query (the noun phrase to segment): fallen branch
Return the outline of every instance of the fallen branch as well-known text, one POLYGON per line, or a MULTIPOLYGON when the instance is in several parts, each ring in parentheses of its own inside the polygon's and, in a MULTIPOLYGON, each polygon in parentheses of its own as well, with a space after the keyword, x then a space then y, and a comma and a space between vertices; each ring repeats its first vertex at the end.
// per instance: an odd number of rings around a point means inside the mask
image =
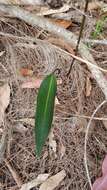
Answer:
MULTIPOLYGON (((14 17, 16 17, 32 25, 33 26, 38 26, 42 28, 63 38, 75 48, 77 43, 77 38, 72 32, 68 31, 67 30, 52 23, 46 19, 35 15, 30 13, 29 12, 24 10, 21 8, 15 6, 7 5, 0 5, 0 10, 9 14, 14 17)), ((89 68, 93 76, 97 82, 99 86, 103 92, 105 96, 106 100, 107 98, 107 81, 101 71, 97 68, 93 67, 93 65, 88 65, 89 68)), ((93 57, 86 46, 81 42, 79 46, 79 53, 81 54, 82 58, 94 64, 96 64, 96 63, 93 57)))
POLYGON ((95 44, 107 45, 107 40, 98 40, 88 39, 84 39, 84 42, 87 43, 91 43, 92 45, 95 44))

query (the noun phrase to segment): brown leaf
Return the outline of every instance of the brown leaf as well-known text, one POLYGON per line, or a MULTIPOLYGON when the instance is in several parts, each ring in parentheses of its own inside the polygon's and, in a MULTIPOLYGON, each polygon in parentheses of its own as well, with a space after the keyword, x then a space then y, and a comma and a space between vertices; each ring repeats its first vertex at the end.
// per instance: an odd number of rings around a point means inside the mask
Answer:
POLYGON ((89 97, 91 93, 92 87, 91 82, 89 77, 87 77, 86 82, 86 97, 89 97))
POLYGON ((28 76, 32 76, 33 75, 33 71, 31 69, 25 68, 21 68, 20 70, 20 74, 24 77, 28 76))
POLYGON ((8 84, 3 84, 5 85, 0 86, 0 126, 1 124, 2 123, 4 118, 4 114, 6 109, 9 104, 10 100, 10 88, 8 84))
POLYGON ((49 178, 41 185, 39 190, 54 190, 65 177, 66 175, 65 170, 63 170, 61 171, 55 175, 49 178))
POLYGON ((53 23, 66 29, 71 26, 72 26, 72 21, 68 20, 58 19, 50 18, 49 21, 51 21, 53 23))

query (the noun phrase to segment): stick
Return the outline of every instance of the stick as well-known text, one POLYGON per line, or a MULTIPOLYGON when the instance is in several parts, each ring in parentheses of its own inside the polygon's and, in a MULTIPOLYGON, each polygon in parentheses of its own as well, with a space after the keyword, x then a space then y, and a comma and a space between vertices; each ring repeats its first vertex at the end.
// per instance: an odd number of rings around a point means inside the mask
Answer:
MULTIPOLYGON (((77 42, 76 48, 75 51, 75 55, 77 55, 78 50, 80 42, 82 35, 84 27, 86 17, 85 14, 87 12, 89 0, 86 0, 84 11, 84 14, 82 18, 82 21, 80 29, 79 36, 77 42)), ((75 59, 74 57, 71 63, 70 68, 67 74, 67 78, 71 72, 73 64, 74 64, 75 60, 75 59)))

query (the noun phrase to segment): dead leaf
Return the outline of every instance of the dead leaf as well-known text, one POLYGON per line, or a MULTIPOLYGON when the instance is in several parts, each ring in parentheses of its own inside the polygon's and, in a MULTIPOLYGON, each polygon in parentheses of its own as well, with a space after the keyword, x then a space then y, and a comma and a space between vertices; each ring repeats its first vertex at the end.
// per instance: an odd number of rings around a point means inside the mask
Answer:
POLYGON ((52 9, 48 8, 48 10, 44 10, 44 8, 40 10, 40 12, 36 14, 39 16, 44 16, 54 14, 58 14, 68 11, 70 9, 70 5, 64 4, 63 7, 62 7, 58 9, 52 9))
POLYGON ((20 74, 24 77, 28 76, 32 76, 33 75, 33 71, 31 69, 25 68, 21 68, 20 70, 20 74))
POLYGON ((42 81, 42 79, 38 78, 34 78, 36 79, 31 79, 23 83, 22 82, 21 88, 39 88, 42 81))
POLYGON ((91 93, 92 87, 91 82, 89 77, 87 77, 86 82, 86 97, 89 97, 91 93))
POLYGON ((0 126, 3 121, 4 119, 4 114, 6 109, 9 104, 10 100, 10 88, 8 84, 3 84, 5 85, 0 86, 0 126))
POLYGON ((62 159, 65 154, 66 149, 62 142, 61 141, 60 148, 60 159, 62 159))
MULTIPOLYGON (((22 82, 21 88, 39 88, 41 83, 43 79, 44 78, 40 78, 34 77, 36 78, 32 78, 23 83, 22 82)), ((61 80, 57 80, 57 84, 60 85, 58 84, 62 84, 62 80, 60 79, 61 80)))
POLYGON ((46 180, 49 176, 51 174, 39 174, 41 175, 37 175, 39 176, 35 179, 25 184, 23 184, 20 190, 29 190, 44 182, 45 180, 46 182, 46 180))
POLYGON ((0 54, 0 58, 5 52, 5 51, 1 51, 0 54))
POLYGON ((70 20, 68 20, 58 19, 51 18, 49 19, 48 20, 57 25, 66 29, 72 25, 72 21, 70 20))
POLYGON ((63 170, 61 171, 55 175, 49 178, 41 185, 39 190, 54 190, 65 177, 66 175, 65 170, 63 170))
POLYGON ((55 155, 55 157, 57 157, 56 153, 56 149, 57 145, 55 139, 54 141, 54 137, 53 128, 50 133, 48 139, 49 137, 49 146, 53 151, 55 155))

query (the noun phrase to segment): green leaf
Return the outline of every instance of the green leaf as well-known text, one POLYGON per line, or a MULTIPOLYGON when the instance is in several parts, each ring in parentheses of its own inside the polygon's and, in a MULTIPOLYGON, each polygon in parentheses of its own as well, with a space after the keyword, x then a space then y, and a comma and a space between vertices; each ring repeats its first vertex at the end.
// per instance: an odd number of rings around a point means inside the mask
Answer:
POLYGON ((40 156, 43 146, 44 145, 50 131, 52 123, 53 118, 54 106, 55 102, 55 98, 57 87, 56 76, 55 78, 54 74, 50 74, 44 79, 39 89, 38 95, 37 98, 37 105, 35 119, 35 131, 36 149, 36 153, 38 157, 40 156))

